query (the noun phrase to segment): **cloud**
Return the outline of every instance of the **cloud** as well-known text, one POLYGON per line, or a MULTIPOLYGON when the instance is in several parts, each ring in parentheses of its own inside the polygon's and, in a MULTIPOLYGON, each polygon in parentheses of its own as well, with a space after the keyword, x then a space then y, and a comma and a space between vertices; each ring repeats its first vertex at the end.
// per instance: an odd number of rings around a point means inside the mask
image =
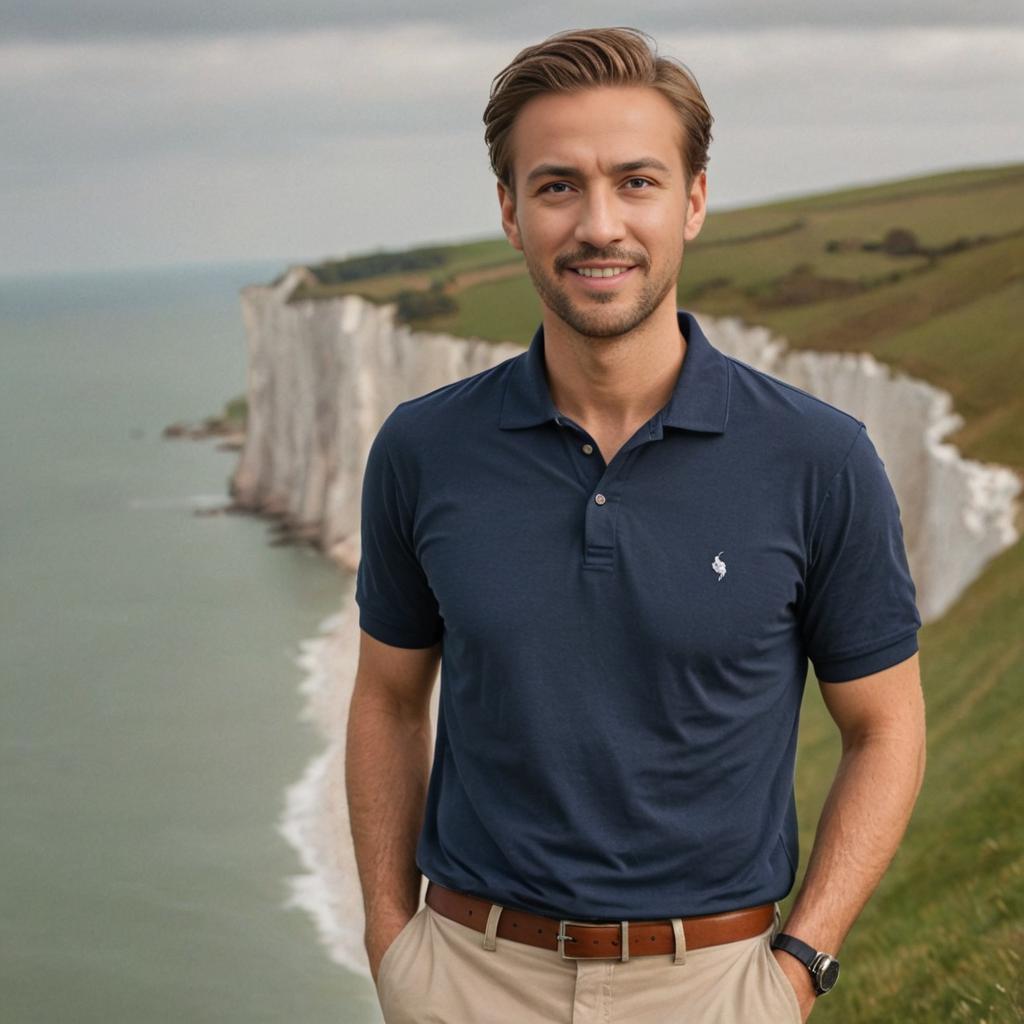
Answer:
POLYGON ((526 35, 530 43, 562 28, 623 24, 623 20, 647 31, 684 31, 782 29, 803 26, 826 28, 898 27, 1023 25, 1024 13, 1018 0, 846 0, 842 3, 823 3, 818 0, 742 0, 724 5, 715 0, 695 0, 673 9, 656 0, 636 0, 625 13, 621 4, 610 0, 569 0, 558 7, 559 23, 538 33, 537 26, 551 23, 551 4, 546 0, 478 0, 470 5, 462 0, 431 0, 417 4, 407 0, 378 0, 374 4, 344 0, 292 0, 288 4, 259 0, 180 0, 165 4, 110 0, 70 3, 66 0, 7 0, 4 16, 6 38, 64 40, 215 35, 255 32, 290 32, 321 29, 392 28, 413 20, 426 18, 481 39, 505 40, 511 35, 526 35))
POLYGON ((282 151, 330 137, 401 133, 415 126, 441 132, 479 124, 493 68, 508 58, 502 47, 482 48, 432 26, 408 25, 389 33, 339 29, 274 36, 244 35, 197 39, 83 44, 21 42, 0 46, 0 122, 5 128, 5 149, 24 166, 54 159, 94 162, 189 151, 210 155, 282 151))
MULTIPOLYGON (((487 39, 431 21, 403 23, 385 31, 365 26, 302 31, 96 40, 6 40, 0 47, 0 124, 6 154, 0 166, 0 216, 8 226, 0 268, 45 264, 52 250, 99 259, 95 240, 102 239, 104 259, 117 263, 188 258, 260 257, 282 251, 323 253, 498 231, 481 119, 492 79, 536 33, 487 39)), ((1017 107, 1024 58, 1024 28, 946 27, 884 29, 791 28, 743 32, 679 29, 657 33, 661 52, 679 57, 696 75, 716 116, 710 168, 713 201, 729 203, 931 169, 1021 159, 1017 107)))
MULTIPOLYGON (((436 25, 412 23, 385 33, 367 29, 337 29, 272 36, 247 34, 212 38, 91 43, 9 43, 0 47, 0 114, 7 152, 24 171, 35 165, 103 162, 187 152, 208 156, 291 152, 330 139, 480 129, 491 78, 514 54, 516 46, 498 42, 485 46, 436 25)), ((1024 68, 1024 30, 931 28, 879 31, 791 30, 736 35, 722 32, 661 34, 661 49, 682 58, 698 77, 715 112, 719 104, 741 103, 771 122, 888 121, 908 117, 991 116, 992 105, 1008 107, 1012 91, 1005 88, 1024 68)))

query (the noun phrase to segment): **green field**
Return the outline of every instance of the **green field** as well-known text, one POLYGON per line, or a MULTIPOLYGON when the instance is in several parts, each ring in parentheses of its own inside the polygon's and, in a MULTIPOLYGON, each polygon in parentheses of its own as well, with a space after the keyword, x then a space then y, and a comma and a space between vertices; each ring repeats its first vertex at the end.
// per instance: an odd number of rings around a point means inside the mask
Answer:
MULTIPOLYGON (((969 457, 1024 468, 1024 163, 934 175, 717 213, 713 207, 700 238, 686 249, 678 304, 699 314, 736 317, 772 328, 798 349, 861 351, 949 390, 966 424, 951 440, 969 457)), ((893 1024, 948 1021, 993 1024, 1024 1021, 1024 638, 1024 542, 1019 542, 990 565, 942 620, 924 627, 919 638, 929 726, 928 771, 903 847, 842 949, 843 977, 834 994, 820 1001, 812 1019, 821 1024, 893 1024)), ((447 261, 416 284, 403 275, 360 282, 351 289, 381 302, 405 288, 440 282, 458 302, 458 313, 416 322, 415 327, 527 344, 540 320, 540 307, 519 254, 501 238, 446 247, 447 261), (476 281, 465 276, 484 267, 505 275, 476 281)), ((839 755, 838 738, 815 685, 809 685, 804 705, 797 780, 803 865, 807 861, 817 816, 839 755)))

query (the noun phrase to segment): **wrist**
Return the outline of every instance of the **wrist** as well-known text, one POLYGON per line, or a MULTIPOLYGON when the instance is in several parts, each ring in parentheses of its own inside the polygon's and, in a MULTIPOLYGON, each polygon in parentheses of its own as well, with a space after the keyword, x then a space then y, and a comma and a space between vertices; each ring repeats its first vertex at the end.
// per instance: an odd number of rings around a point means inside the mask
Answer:
POLYGON ((838 959, 831 954, 818 950, 792 935, 780 932, 772 942, 772 949, 782 951, 789 958, 801 965, 813 988, 815 995, 823 995, 832 990, 838 980, 840 968, 838 959))

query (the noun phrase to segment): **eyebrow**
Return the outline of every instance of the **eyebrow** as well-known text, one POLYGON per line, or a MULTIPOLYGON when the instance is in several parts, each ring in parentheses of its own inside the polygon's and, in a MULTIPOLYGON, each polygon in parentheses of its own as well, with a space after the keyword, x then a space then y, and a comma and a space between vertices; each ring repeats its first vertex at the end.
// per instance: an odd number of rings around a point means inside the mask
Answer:
MULTIPOLYGON (((579 179, 583 177, 579 169, 575 167, 551 164, 541 164, 528 174, 526 181, 527 185, 539 177, 553 176, 579 179)), ((612 173, 622 173, 650 168, 659 169, 666 177, 671 177, 671 169, 661 161, 653 157, 643 157, 636 160, 616 164, 611 169, 612 173)))

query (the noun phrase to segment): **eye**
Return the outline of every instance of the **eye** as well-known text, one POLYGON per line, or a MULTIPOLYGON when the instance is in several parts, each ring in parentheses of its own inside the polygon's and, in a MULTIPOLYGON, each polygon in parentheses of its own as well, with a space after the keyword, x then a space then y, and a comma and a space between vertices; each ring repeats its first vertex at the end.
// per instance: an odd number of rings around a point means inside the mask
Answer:
MULTIPOLYGON (((567 194, 563 191, 550 191, 556 189, 567 189, 573 187, 566 182, 552 182, 540 188, 539 193, 551 192, 549 194, 562 195, 567 194)), ((627 183, 639 182, 646 186, 654 187, 654 183, 648 179, 638 176, 626 179, 627 183)), ((630 188, 629 191, 642 191, 648 189, 642 188, 630 188)))

